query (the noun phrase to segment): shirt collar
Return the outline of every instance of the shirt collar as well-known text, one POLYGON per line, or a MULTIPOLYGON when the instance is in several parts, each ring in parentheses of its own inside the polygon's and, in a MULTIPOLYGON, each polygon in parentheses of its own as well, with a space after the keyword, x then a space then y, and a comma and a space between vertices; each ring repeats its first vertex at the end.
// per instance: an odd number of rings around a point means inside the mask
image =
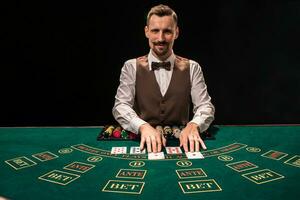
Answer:
MULTIPOLYGON (((152 54, 152 50, 151 49, 148 55, 149 70, 151 71, 152 70, 151 65, 152 62, 163 62, 157 58, 152 54)), ((175 55, 173 51, 172 50, 172 54, 165 60, 165 62, 170 61, 171 65, 171 70, 173 69, 175 60, 175 55)))

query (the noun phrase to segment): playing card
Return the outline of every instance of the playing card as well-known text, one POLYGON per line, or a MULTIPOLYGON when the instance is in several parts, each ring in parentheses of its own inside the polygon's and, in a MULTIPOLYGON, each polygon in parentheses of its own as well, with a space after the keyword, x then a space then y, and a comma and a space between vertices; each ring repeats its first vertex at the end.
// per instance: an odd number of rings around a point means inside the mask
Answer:
POLYGON ((154 160, 165 159, 164 153, 162 152, 158 152, 160 153, 148 153, 148 159, 150 160, 154 160))
POLYGON ((112 147, 111 152, 111 154, 126 154, 127 152, 127 147, 112 147))
POLYGON ((146 153, 146 149, 145 149, 142 151, 141 151, 139 146, 135 146, 137 147, 131 147, 130 150, 130 154, 145 154, 146 153))
POLYGON ((166 149, 167 154, 182 154, 182 151, 180 147, 165 147, 166 149))
POLYGON ((186 155, 188 159, 204 159, 204 156, 199 152, 186 152, 186 155))

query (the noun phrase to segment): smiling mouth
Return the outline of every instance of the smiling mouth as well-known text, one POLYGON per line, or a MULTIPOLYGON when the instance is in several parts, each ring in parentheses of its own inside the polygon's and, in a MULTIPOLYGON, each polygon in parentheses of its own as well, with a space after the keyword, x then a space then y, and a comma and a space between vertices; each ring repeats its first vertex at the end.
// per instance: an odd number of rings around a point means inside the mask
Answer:
POLYGON ((163 46, 167 45, 167 42, 153 42, 154 45, 159 46, 163 46))
POLYGON ((163 48, 167 46, 167 44, 155 44, 155 46, 159 48, 163 48))

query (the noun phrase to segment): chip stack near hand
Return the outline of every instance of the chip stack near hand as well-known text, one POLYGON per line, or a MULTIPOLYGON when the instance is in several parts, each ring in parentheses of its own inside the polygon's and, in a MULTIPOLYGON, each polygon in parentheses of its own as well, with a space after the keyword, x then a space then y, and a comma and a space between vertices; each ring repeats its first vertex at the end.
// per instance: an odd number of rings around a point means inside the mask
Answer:
POLYGON ((164 134, 165 138, 171 138, 172 136, 172 130, 170 126, 164 126, 163 131, 164 129, 164 134))
MULTIPOLYGON (((105 125, 100 134, 98 135, 97 140, 136 140, 140 139, 140 135, 138 134, 133 133, 122 128, 120 125, 116 124, 111 124, 113 125, 105 125)), ((185 126, 169 125, 158 125, 154 128, 167 140, 179 139, 181 132, 184 127, 185 126)), ((204 137, 206 136, 205 134, 204 137)))
POLYGON ((121 136, 121 132, 122 128, 119 126, 117 126, 113 131, 112 136, 115 138, 120 138, 121 136))
POLYGON ((128 134, 126 130, 124 128, 121 132, 121 138, 126 140, 127 138, 128 140, 128 134))
POLYGON ((181 131, 179 127, 177 126, 172 126, 172 136, 176 138, 179 138, 180 136, 181 131))
POLYGON ((128 138, 131 140, 135 140, 137 138, 137 134, 130 132, 128 134, 128 138))
POLYGON ((104 137, 107 138, 108 138, 112 135, 113 131, 115 128, 113 125, 109 125, 111 126, 108 126, 108 129, 107 127, 103 133, 104 137))

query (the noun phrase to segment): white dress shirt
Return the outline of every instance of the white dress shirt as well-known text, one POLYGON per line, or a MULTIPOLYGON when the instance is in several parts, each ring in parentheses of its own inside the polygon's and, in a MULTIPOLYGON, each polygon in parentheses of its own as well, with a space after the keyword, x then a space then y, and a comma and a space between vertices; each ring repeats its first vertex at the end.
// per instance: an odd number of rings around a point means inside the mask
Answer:
MULTIPOLYGON (((138 117, 136 113, 133 109, 135 94, 136 66, 136 59, 132 59, 125 62, 122 68, 120 78, 120 82, 115 98, 115 103, 112 111, 113 115, 120 125, 125 129, 134 133, 138 133, 139 127, 147 122, 138 117)), ((204 78, 200 65, 196 62, 192 60, 189 60, 190 64, 191 92, 191 97, 193 105, 193 110, 194 114, 193 119, 189 122, 193 122, 199 125, 200 131, 202 132, 206 130, 214 119, 214 115, 215 109, 212 103, 211 104, 211 99, 208 93, 204 78)), ((171 70, 169 71, 161 68, 154 71, 156 79, 160 88, 161 93, 164 97, 170 83, 173 71, 175 59, 174 52, 166 61, 171 61, 171 70)), ((148 63, 155 62, 161 62, 157 58, 153 56, 150 49, 150 53, 148 55, 148 63)), ((151 66, 149 63, 149 68, 151 71, 151 66)))

